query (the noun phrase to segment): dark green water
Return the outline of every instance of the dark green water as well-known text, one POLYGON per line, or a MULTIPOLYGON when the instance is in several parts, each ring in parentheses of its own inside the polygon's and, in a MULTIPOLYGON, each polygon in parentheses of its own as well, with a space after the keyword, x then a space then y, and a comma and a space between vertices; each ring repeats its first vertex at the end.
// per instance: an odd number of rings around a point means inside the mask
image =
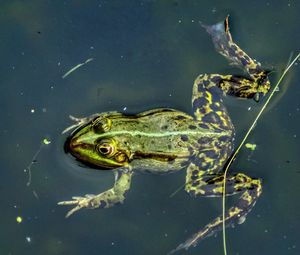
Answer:
MULTIPOLYGON (((300 4, 295 1, 196 1, 77 1, 2 0, 0 4, 1 35, 0 40, 1 57, 0 72, 0 105, 1 112, 0 135, 1 141, 0 254, 101 254, 105 255, 126 254, 165 254, 221 213, 221 200, 209 198, 192 199, 183 190, 172 198, 168 197, 185 181, 185 172, 164 176, 136 174, 124 205, 105 210, 82 210, 69 219, 63 218, 68 208, 56 206, 56 202, 68 199, 72 196, 103 191, 113 184, 113 173, 83 168, 62 151, 65 137, 60 132, 71 123, 67 115, 83 116, 102 111, 115 110, 133 113, 156 107, 171 107, 191 113, 191 92, 194 79, 199 73, 242 73, 229 66, 225 59, 216 53, 208 35, 198 24, 199 19, 209 25, 222 20, 227 14, 231 14, 231 31, 236 42, 252 56, 258 59, 264 66, 276 69, 270 78, 274 85, 292 52, 297 53, 300 49, 300 4), (51 144, 43 147, 32 169, 32 183, 27 187, 28 173, 24 172, 45 137, 51 140, 51 144), (71 68, 90 58, 95 59, 62 80, 62 75, 71 68), (22 223, 18 224, 16 220, 18 216, 22 217, 22 223)), ((300 193, 299 120, 300 112, 300 63, 295 65, 247 141, 258 145, 254 153, 244 148, 231 168, 263 179, 264 191, 245 223, 227 231, 228 254, 299 254, 300 240, 300 193)), ((226 100, 229 111, 236 126, 239 141, 264 102, 243 101, 230 98, 226 100)), ((202 242, 197 247, 177 254, 222 254, 222 236, 219 234, 202 242)))

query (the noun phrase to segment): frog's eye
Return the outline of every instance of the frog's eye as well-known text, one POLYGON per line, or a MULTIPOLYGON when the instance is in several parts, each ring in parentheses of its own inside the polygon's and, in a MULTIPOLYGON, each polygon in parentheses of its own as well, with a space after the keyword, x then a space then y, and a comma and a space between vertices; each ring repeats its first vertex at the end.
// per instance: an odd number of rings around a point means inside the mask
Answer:
POLYGON ((98 144, 97 147, 97 151, 101 154, 107 156, 109 156, 113 154, 114 152, 114 148, 111 144, 107 143, 100 143, 102 144, 98 144))
POLYGON ((92 122, 92 128, 93 128, 95 132, 106 132, 110 130, 111 126, 111 120, 107 118, 99 117, 95 119, 92 122))

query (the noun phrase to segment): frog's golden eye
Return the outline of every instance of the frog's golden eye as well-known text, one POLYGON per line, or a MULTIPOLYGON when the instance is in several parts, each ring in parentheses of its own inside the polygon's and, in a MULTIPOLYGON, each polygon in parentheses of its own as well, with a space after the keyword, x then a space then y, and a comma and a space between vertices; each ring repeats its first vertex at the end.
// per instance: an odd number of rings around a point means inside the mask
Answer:
POLYGON ((96 146, 98 152, 103 155, 108 156, 113 155, 115 150, 114 148, 115 147, 110 144, 105 142, 105 143, 98 144, 97 147, 96 146))

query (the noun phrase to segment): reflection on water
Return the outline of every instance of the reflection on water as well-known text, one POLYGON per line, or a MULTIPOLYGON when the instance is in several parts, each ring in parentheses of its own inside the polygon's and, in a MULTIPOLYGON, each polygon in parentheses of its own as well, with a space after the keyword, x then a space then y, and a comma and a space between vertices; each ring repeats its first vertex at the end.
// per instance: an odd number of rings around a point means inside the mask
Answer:
MULTIPOLYGON (((58 207, 56 203, 76 195, 100 192, 113 184, 113 173, 84 168, 63 152, 63 142, 66 137, 61 135, 61 131, 71 124, 67 115, 84 116, 97 112, 112 110, 134 113, 157 107, 171 107, 191 113, 191 92, 193 81, 199 73, 241 73, 215 52, 208 36, 199 26, 198 20, 211 24, 221 20, 229 13, 232 19, 232 34, 241 47, 261 61, 264 66, 274 66, 276 72, 271 75, 273 84, 285 66, 291 52, 299 50, 299 31, 298 4, 294 2, 266 1, 247 5, 242 1, 130 1, 62 1, 50 2, 33 0, 24 2, 15 0, 1 2, 2 36, 0 42, 2 51, 1 74, 1 149, 1 229, 0 254, 165 254, 221 212, 221 201, 217 199, 191 198, 182 191, 170 199, 170 195, 186 180, 184 171, 171 175, 161 176, 136 174, 124 205, 105 210, 85 210, 66 220, 64 216, 65 208, 58 207), (27 187, 28 174, 23 169, 29 164, 44 137, 51 139, 51 144, 43 148, 32 168, 31 186, 27 187), (90 58, 95 59, 62 79, 64 74, 72 67, 90 58), (17 223, 17 217, 23 218, 21 223, 17 223)), ((227 231, 229 254, 299 254, 299 239, 296 234, 300 226, 298 214, 300 207, 298 195, 300 191, 299 180, 299 103, 300 91, 297 85, 298 64, 291 71, 274 98, 270 107, 259 122, 248 141, 257 145, 256 151, 242 150, 230 171, 243 171, 251 176, 263 178, 263 194, 244 224, 227 231)), ((240 139, 262 104, 253 102, 231 99, 225 99, 240 139)), ((180 254, 222 254, 222 241, 219 235, 208 239, 195 248, 180 254)), ((230 198, 228 204, 235 202, 234 198, 230 198)))

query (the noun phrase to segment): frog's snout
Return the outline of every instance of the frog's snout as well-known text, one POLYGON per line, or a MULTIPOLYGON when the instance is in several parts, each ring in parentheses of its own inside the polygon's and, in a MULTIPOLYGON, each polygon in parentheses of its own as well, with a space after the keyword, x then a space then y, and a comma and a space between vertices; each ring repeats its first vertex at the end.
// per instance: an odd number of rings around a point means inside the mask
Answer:
POLYGON ((77 148, 83 147, 83 145, 79 140, 79 139, 73 136, 69 136, 66 140, 64 144, 64 149, 65 153, 71 153, 77 150, 79 149, 77 148))
POLYGON ((70 146, 71 136, 68 136, 64 143, 64 152, 66 153, 70 153, 70 146))

